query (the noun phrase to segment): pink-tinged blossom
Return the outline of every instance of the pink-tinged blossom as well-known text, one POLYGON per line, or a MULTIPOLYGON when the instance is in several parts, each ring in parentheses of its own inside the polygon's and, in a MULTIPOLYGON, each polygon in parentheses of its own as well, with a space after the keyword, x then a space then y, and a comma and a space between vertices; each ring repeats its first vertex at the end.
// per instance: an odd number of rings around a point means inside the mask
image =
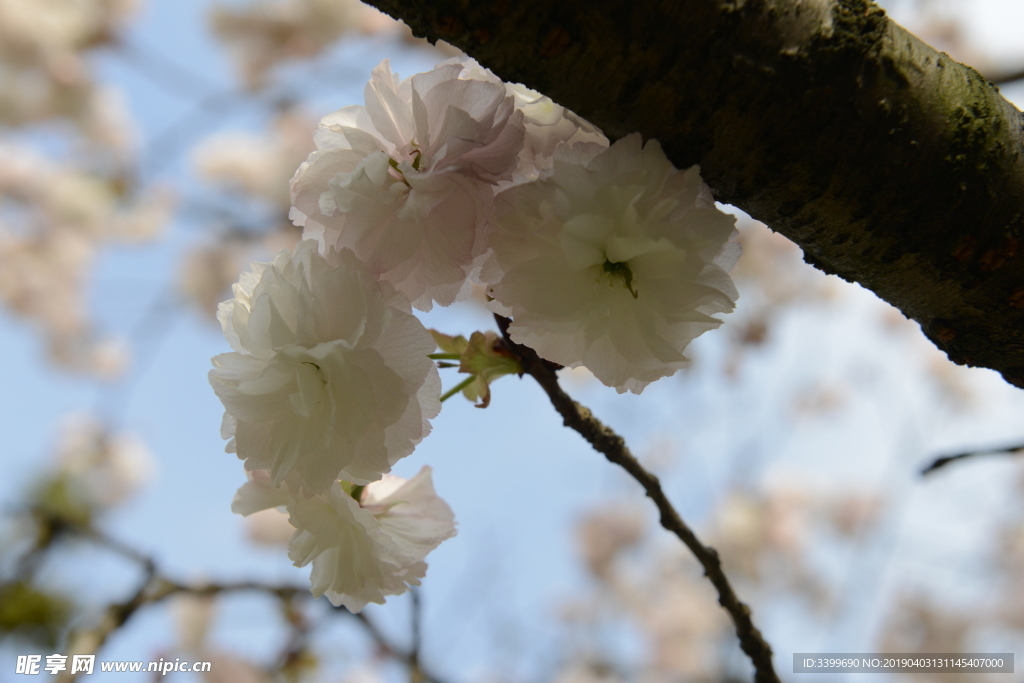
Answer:
POLYGON ((232 506, 236 513, 247 515, 272 507, 284 507, 295 530, 289 545, 289 555, 297 567, 312 564, 311 584, 314 596, 326 595, 333 604, 357 613, 370 602, 382 604, 386 596, 401 594, 412 585, 419 585, 427 569, 425 557, 444 540, 455 535, 455 521, 451 509, 434 491, 430 467, 425 467, 409 481, 391 474, 360 489, 347 482, 336 481, 323 493, 308 498, 294 493, 288 482, 278 489, 271 486, 269 474, 265 472, 250 473, 250 480, 239 489, 232 506))
POLYGON ((597 127, 543 95, 520 84, 507 84, 507 91, 515 97, 516 107, 524 113, 525 133, 524 144, 519 156, 516 177, 517 184, 549 176, 553 169, 555 154, 559 148, 577 145, 586 147, 593 155, 608 147, 608 140, 597 127))
POLYGON ((609 142, 599 128, 538 92, 518 83, 506 83, 471 58, 451 61, 463 65, 460 78, 486 81, 502 85, 513 98, 516 109, 523 113, 524 138, 512 179, 501 184, 502 188, 538 179, 551 174, 556 150, 562 155, 566 152, 565 147, 578 146, 578 154, 584 150, 591 155, 596 154, 608 147, 609 142))
POLYGON ((697 169, 675 170, 655 140, 642 147, 640 135, 633 133, 597 155, 578 153, 569 161, 556 158, 550 177, 511 188, 498 195, 489 242, 494 253, 483 271, 495 311, 515 319, 509 330, 513 340, 531 346, 544 358, 571 367, 583 365, 607 386, 639 393, 650 382, 673 373, 689 363, 683 351, 693 338, 721 323, 710 315, 731 310, 738 295, 727 273, 738 256, 733 217, 718 210, 697 169))
POLYGON ((439 413, 440 380, 433 362, 426 356, 436 348, 428 332, 411 313, 405 299, 377 281, 369 270, 348 250, 320 255, 314 242, 301 241, 293 253, 281 252, 273 263, 255 263, 234 287, 235 298, 221 304, 218 314, 225 335, 235 352, 215 356, 209 380, 226 409, 222 434, 250 470, 270 470, 275 487, 293 472, 308 492, 325 492, 338 477, 361 484, 378 479, 400 458, 406 456, 429 431, 429 420, 439 413))
POLYGON ((292 181, 293 221, 305 227, 304 237, 317 239, 324 248, 350 247, 373 271, 406 295, 418 309, 429 310, 435 302, 445 306, 468 293, 467 278, 485 247, 481 234, 491 211, 495 185, 513 178, 524 135, 523 114, 515 109, 513 97, 500 82, 462 78, 463 64, 450 62, 400 81, 385 60, 375 68, 365 91, 366 106, 352 105, 322 119, 316 139, 318 148, 299 169, 292 181))

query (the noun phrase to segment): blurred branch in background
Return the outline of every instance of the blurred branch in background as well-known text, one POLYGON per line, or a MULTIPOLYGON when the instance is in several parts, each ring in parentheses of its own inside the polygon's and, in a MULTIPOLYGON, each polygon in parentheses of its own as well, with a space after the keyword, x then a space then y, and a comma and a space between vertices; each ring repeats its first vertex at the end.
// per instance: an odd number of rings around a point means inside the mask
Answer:
POLYGON ((1024 444, 1013 445, 994 447, 962 452, 941 456, 936 458, 921 470, 921 475, 926 476, 941 468, 945 467, 951 463, 980 456, 1001 455, 1019 455, 1024 453, 1024 444))
MULTIPOLYGON (((108 605, 100 617, 90 619, 96 625, 85 628, 77 627, 70 632, 65 652, 69 654, 97 654, 113 634, 128 623, 138 611, 181 595, 209 599, 235 592, 255 592, 267 594, 279 600, 293 631, 275 667, 268 674, 286 673, 290 668, 304 665, 306 640, 310 628, 303 607, 316 602, 307 587, 249 581, 185 583, 171 579, 162 573, 153 559, 92 526, 69 518, 54 510, 35 508, 13 514, 16 521, 28 522, 37 528, 37 541, 28 554, 19 564, 20 573, 0 585, 0 593, 10 598, 12 586, 24 586, 33 584, 32 570, 38 565, 42 555, 60 543, 77 539, 85 540, 137 565, 143 575, 138 587, 126 600, 108 605)), ((411 680, 427 683, 441 683, 440 679, 425 669, 419 660, 418 645, 418 625, 414 632, 414 649, 406 650, 391 642, 365 613, 353 614, 346 609, 328 608, 327 614, 343 615, 354 619, 371 639, 380 654, 400 662, 409 668, 411 680)), ((5 609, 15 611, 19 606, 5 600, 5 609)), ((64 673, 58 680, 71 681, 77 677, 64 673)))

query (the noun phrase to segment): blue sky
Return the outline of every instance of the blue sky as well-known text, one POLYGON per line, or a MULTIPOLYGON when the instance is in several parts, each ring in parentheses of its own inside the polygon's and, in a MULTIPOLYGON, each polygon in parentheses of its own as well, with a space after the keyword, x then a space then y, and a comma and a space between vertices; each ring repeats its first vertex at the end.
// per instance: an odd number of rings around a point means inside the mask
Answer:
MULTIPOLYGON (((851 584, 865 604, 880 605, 896 580, 913 574, 937 590, 962 584, 964 567, 934 568, 929 551, 948 559, 978 550, 979 528, 1007 502, 999 481, 1013 471, 1006 462, 967 469, 920 486, 913 478, 917 464, 939 450, 1019 439, 1022 396, 985 370, 971 376, 983 401, 957 416, 940 409, 918 366, 905 359, 916 347, 873 332, 881 309, 873 296, 852 285, 840 285, 837 305, 797 309, 779 322, 777 342, 751 355, 740 381, 723 381, 720 371, 729 324, 694 344, 695 370, 660 382, 639 397, 619 395, 593 382, 567 382, 570 391, 623 434, 637 453, 652 460, 683 515, 700 527, 726 488, 738 482, 756 488, 783 479, 823 486, 860 481, 897 492, 907 508, 891 535, 866 551, 866 566, 881 568, 872 581, 851 584), (849 389, 844 411, 802 421, 792 420, 791 399, 799 388, 831 379, 849 389)), ((641 500, 639 489, 563 427, 541 391, 530 381, 506 377, 495 386, 492 407, 480 411, 458 398, 446 403, 430 437, 394 471, 409 477, 425 464, 432 465, 437 489, 457 513, 460 534, 433 553, 423 594, 426 660, 454 680, 470 680, 495 663, 524 680, 543 672, 562 654, 556 611, 561 601, 587 584, 575 556, 574 524, 587 509, 623 500, 641 500)), ((121 392, 124 408, 108 418, 142 437, 157 458, 157 474, 139 495, 109 516, 109 532, 153 556, 169 576, 195 580, 254 578, 305 584, 309 570, 292 568, 283 550, 257 549, 244 540, 242 519, 230 514, 230 499, 244 478, 241 462, 224 451, 218 432, 223 409, 206 381, 210 357, 227 349, 218 329, 190 310, 168 309, 166 326, 136 348, 135 374, 119 389, 68 375, 48 366, 34 330, 9 316, 0 316, 0 346, 8 359, 1 377, 10 391, 3 410, 5 431, 12 436, 0 497, 9 502, 46 466, 61 416, 103 405, 110 392, 121 392)), ((159 175, 190 188, 187 154, 157 143, 184 120, 192 122, 191 132, 179 140, 187 146, 218 130, 256 130, 266 119, 266 110, 248 105, 197 116, 198 97, 184 97, 159 87, 120 57, 99 55, 98 71, 125 91, 151 164, 159 162, 159 175)), ((102 328, 128 335, 173 288, 178 260, 187 246, 203 238, 200 228, 179 222, 154 246, 107 249, 99 265, 89 301, 102 328)), ((202 27, 207 2, 146 3, 131 31, 131 41, 201 75, 211 92, 231 86, 230 64, 202 27)), ((437 56, 378 38, 358 38, 334 50, 329 62, 342 65, 339 77, 302 86, 319 114, 358 102, 370 69, 385 56, 402 75, 428 69, 437 56)), ((879 613, 852 601, 842 632, 825 636, 783 612, 764 610, 770 635, 784 672, 791 651, 869 650, 879 613)), ((233 597, 214 631, 216 642, 257 660, 273 650, 281 629, 265 600, 233 597)), ((74 572, 58 561, 46 571, 50 580, 86 603, 99 604, 130 592, 135 576, 123 563, 76 551, 74 572)), ((142 660, 173 646, 172 622, 166 610, 146 610, 108 644, 100 658, 142 660)), ((492 326, 483 311, 467 306, 433 312, 426 323, 445 331, 467 333, 492 326)), ((408 598, 368 609, 398 640, 407 637, 408 598)), ((1010 43, 1004 32, 977 35, 1024 62, 1019 42, 1010 43)), ((344 634, 352 661, 359 661, 361 636, 350 629, 344 634)), ((1021 3, 985 3, 983 12, 1022 12, 1021 3)), ((626 637, 622 657, 638 656, 626 637)), ((1020 21, 990 21, 989 25, 1024 25, 1020 21)))

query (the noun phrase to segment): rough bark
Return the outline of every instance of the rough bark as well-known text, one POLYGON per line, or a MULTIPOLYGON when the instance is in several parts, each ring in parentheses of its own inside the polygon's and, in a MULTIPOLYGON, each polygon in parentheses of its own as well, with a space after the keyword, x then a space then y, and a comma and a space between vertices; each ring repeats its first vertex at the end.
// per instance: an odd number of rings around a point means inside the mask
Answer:
POLYGON ((808 263, 871 289, 919 323, 927 335, 956 362, 996 369, 1011 383, 1024 387, 1024 156, 1022 115, 974 70, 935 51, 887 18, 870 0, 496 0, 370 0, 379 8, 406 21, 416 34, 456 44, 506 80, 527 84, 596 123, 613 139, 634 131, 659 140, 677 167, 699 163, 718 200, 733 204, 801 245, 808 263))

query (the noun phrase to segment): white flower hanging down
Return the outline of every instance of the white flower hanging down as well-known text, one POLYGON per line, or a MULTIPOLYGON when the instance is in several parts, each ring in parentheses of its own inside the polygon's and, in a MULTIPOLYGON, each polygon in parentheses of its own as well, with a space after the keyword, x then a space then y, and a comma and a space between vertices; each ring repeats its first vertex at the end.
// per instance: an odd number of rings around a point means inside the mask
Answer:
POLYGON ((312 564, 312 591, 315 597, 326 595, 333 604, 357 613, 369 602, 382 604, 386 596, 401 594, 411 585, 419 585, 427 569, 424 557, 444 540, 455 535, 455 523, 451 508, 434 492, 430 467, 425 467, 409 481, 390 474, 362 489, 347 482, 334 482, 325 493, 309 498, 294 494, 287 484, 278 488, 270 487, 268 472, 250 472, 250 481, 239 489, 232 507, 234 512, 246 515, 270 508, 287 507, 290 522, 296 530, 289 544, 289 555, 297 567, 312 564))
POLYGON ((303 489, 313 493, 325 492, 339 478, 363 484, 377 479, 400 458, 408 455, 429 430, 428 420, 439 413, 440 380, 434 363, 426 356, 435 349, 434 341, 418 319, 409 312, 407 300, 377 281, 369 271, 349 250, 319 255, 315 241, 301 241, 293 253, 281 252, 273 263, 256 263, 234 288, 235 298, 221 304, 218 314, 226 337, 236 351, 215 357, 209 381, 226 408, 224 436, 249 470, 269 470, 276 487, 293 471, 303 489))
POLYGON ((639 134, 629 135, 595 156, 596 147, 574 147, 564 156, 578 159, 557 160, 549 177, 511 188, 498 195, 489 238, 493 254, 483 273, 496 311, 515 319, 509 330, 514 340, 534 348, 542 357, 569 367, 585 366, 606 385, 639 394, 648 383, 671 374, 689 363, 683 349, 698 335, 721 324, 712 314, 731 311, 738 294, 727 273, 739 255, 739 245, 733 240, 735 218, 718 210, 696 167, 681 172, 672 166, 655 140, 642 147, 639 134))
POLYGON ((324 247, 350 247, 373 271, 406 295, 418 309, 429 310, 434 302, 447 306, 468 291, 467 278, 485 247, 480 237, 491 210, 495 184, 512 178, 524 136, 523 116, 502 84, 484 80, 460 79, 462 63, 444 64, 400 82, 386 60, 375 68, 365 91, 366 106, 350 106, 322 119, 317 137, 318 148, 299 169, 292 181, 293 221, 305 228, 304 237, 317 239, 324 247))

